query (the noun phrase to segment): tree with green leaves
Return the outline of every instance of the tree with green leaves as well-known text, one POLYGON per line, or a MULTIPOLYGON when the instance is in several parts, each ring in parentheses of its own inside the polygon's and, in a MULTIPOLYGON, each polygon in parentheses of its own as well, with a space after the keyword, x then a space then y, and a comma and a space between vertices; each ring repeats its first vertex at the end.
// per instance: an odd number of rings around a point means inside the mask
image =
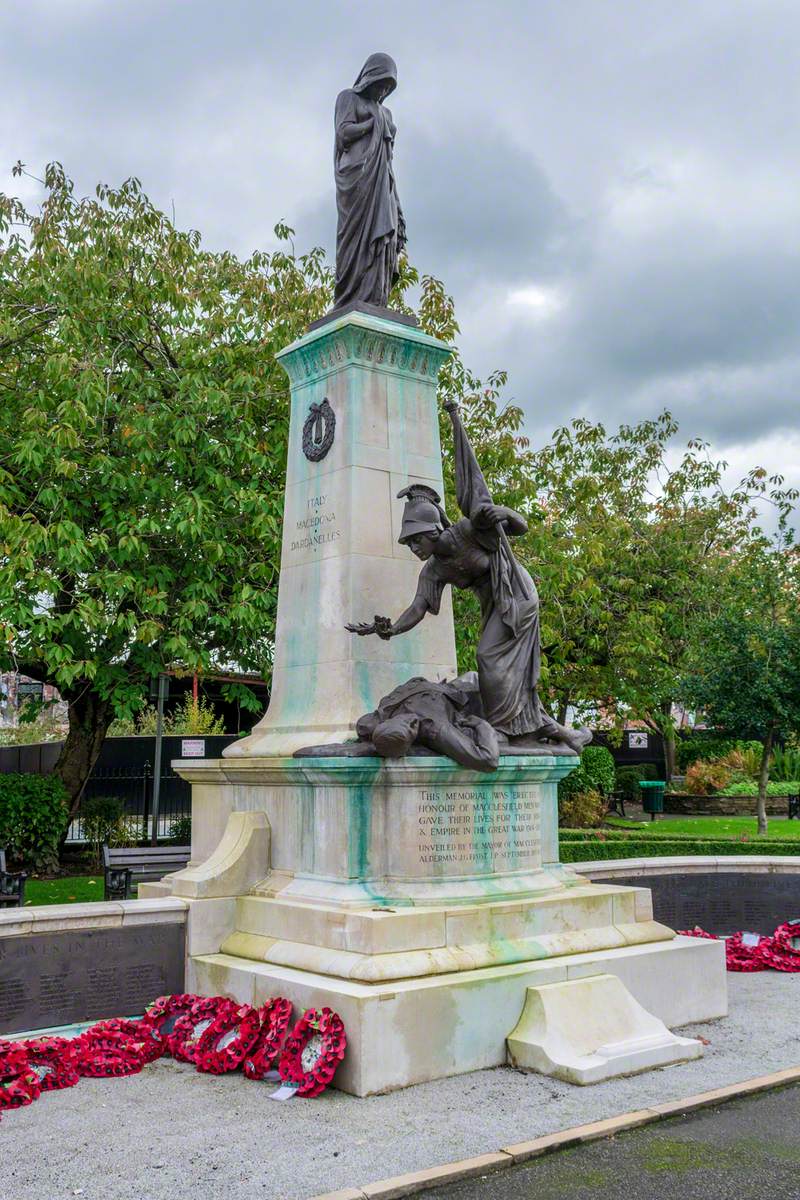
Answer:
POLYGON ((41 209, 33 214, 15 197, 0 196, 0 666, 54 684, 69 703, 69 729, 56 770, 67 790, 73 812, 112 719, 133 714, 146 701, 151 678, 167 668, 202 672, 233 662, 246 669, 268 673, 275 619, 288 419, 288 382, 274 355, 328 308, 331 279, 321 251, 295 256, 288 227, 275 229, 285 248, 247 258, 203 250, 198 232, 182 232, 149 202, 135 178, 82 199, 56 163, 45 172, 41 209))
POLYGON ((546 661, 545 677, 558 711, 563 715, 568 705, 597 710, 598 706, 618 723, 637 718, 664 737, 668 775, 673 774, 675 759, 675 705, 682 700, 681 680, 731 560, 759 539, 758 504, 766 500, 778 513, 786 513, 797 496, 778 476, 770 479, 757 467, 732 489, 722 486, 726 463, 712 459, 705 444, 693 439, 673 466, 670 448, 679 428, 667 412, 609 435, 603 426, 581 419, 556 431, 550 444, 530 456, 532 481, 540 506, 541 520, 532 522, 525 548, 542 597, 542 640, 546 661))
MULTIPOLYGON (((733 487, 724 487, 725 463, 712 458, 705 443, 693 438, 675 462, 672 448, 679 428, 668 412, 614 432, 582 418, 556 430, 547 446, 534 450, 522 432, 524 414, 518 406, 501 401, 507 376, 498 370, 485 383, 472 375, 457 351, 440 372, 439 390, 446 498, 451 511, 455 506, 450 423, 443 411, 445 401, 456 398, 493 498, 527 517, 529 534, 515 540, 515 550, 535 578, 540 595, 543 660, 541 695, 549 696, 554 717, 563 722, 570 707, 621 723, 637 718, 664 738, 668 776, 675 770, 675 716, 686 668, 700 641, 702 623, 711 611, 734 557, 761 543, 760 507, 765 506, 785 519, 798 494, 757 466, 733 487)), ((459 331, 452 300, 439 281, 425 275, 418 314, 424 331, 453 343, 459 331)), ((461 670, 472 667, 481 621, 479 607, 469 591, 454 593, 458 657, 461 670)), ((394 300, 399 308, 405 288, 420 281, 407 265, 394 300)))
POLYGON ((732 564, 724 584, 717 594, 714 607, 702 624, 684 684, 685 694, 715 726, 742 737, 758 739, 762 744, 757 811, 758 833, 767 833, 766 797, 770 760, 777 739, 800 734, 800 555, 783 522, 773 542, 763 539, 732 564))

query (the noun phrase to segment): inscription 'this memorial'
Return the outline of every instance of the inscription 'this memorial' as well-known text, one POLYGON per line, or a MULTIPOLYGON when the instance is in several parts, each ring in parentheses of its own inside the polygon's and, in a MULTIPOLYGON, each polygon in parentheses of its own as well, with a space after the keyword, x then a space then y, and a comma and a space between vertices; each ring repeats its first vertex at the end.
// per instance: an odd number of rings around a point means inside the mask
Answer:
POLYGON ((491 872, 539 865, 541 852, 540 819, 540 798, 534 789, 516 791, 496 789, 489 792, 476 789, 422 791, 417 808, 419 862, 425 864, 456 864, 466 871, 491 872))

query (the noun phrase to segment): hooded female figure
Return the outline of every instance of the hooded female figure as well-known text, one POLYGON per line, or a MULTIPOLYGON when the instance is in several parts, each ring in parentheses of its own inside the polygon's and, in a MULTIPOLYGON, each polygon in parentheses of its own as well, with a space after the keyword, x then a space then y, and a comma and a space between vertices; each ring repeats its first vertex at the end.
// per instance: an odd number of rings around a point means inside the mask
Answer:
POLYGON ((336 265, 335 308, 360 301, 384 307, 397 274, 398 255, 405 243, 405 225, 396 189, 392 163, 395 128, 390 111, 382 105, 382 100, 396 88, 397 67, 390 55, 378 53, 368 58, 353 87, 340 93, 336 101, 334 161, 338 215, 336 265))

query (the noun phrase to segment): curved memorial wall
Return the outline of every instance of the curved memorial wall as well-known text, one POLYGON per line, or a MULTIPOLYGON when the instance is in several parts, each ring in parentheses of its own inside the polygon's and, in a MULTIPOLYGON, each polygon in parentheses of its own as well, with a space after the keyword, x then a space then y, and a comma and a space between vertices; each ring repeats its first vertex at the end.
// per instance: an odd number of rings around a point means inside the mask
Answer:
POLYGON ((711 857, 682 858, 634 859, 570 864, 578 873, 594 882, 607 882, 651 889, 654 919, 674 929, 688 929, 696 925, 721 935, 744 929, 768 935, 780 924, 800 916, 800 856, 763 857, 741 856, 722 860, 711 857))

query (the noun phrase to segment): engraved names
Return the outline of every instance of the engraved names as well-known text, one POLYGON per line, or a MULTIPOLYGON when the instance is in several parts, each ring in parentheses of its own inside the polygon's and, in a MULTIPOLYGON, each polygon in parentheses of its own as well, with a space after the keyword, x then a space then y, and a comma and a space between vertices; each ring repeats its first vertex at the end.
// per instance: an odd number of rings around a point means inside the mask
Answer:
POLYGON ((341 539, 341 532, 336 526, 336 514, 329 506, 329 499, 327 495, 311 496, 307 502, 303 515, 295 521, 295 530, 298 536, 291 539, 288 552, 293 553, 310 550, 336 542, 341 539))
POLYGON ((459 872, 509 870, 539 865, 541 856, 540 811, 541 798, 537 789, 474 788, 422 791, 416 809, 419 862, 426 865, 442 865, 460 868, 459 872))

